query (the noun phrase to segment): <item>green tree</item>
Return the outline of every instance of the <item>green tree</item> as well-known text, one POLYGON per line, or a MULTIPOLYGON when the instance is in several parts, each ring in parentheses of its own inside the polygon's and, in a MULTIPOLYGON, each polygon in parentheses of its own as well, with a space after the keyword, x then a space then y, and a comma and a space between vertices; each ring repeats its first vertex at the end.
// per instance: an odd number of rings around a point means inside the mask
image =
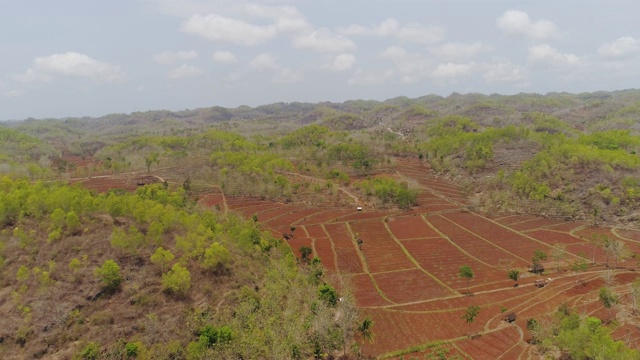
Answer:
POLYGON ((363 348, 366 341, 373 343, 374 339, 374 334, 371 329, 372 329, 374 323, 373 322, 369 317, 366 317, 358 326, 357 330, 360 335, 361 335, 363 342, 361 346, 359 347, 359 351, 361 352, 363 348))
POLYGON ((111 260, 106 260, 101 267, 95 269, 94 274, 97 278, 98 277, 103 284, 106 290, 110 291, 114 291, 118 289, 123 281, 124 280, 120 273, 120 267, 115 261, 111 260))
POLYGON ((469 323, 469 328, 479 314, 480 308, 479 306, 469 306, 461 317, 461 319, 465 320, 468 325, 469 323))
POLYGON ((511 280, 515 281, 515 286, 517 287, 520 274, 521 273, 517 270, 511 270, 508 272, 508 276, 511 280))
POLYGON ((535 250, 533 255, 532 262, 535 264, 539 264, 541 260, 542 261, 547 259, 547 254, 540 250, 535 250))
POLYGON ((576 272, 576 283, 580 282, 579 281, 579 276, 580 272, 585 272, 588 268, 588 263, 582 258, 577 259, 579 260, 574 261, 571 265, 571 269, 576 272))
POLYGON ((608 309, 610 309, 616 304, 619 302, 619 297, 608 287, 602 287, 599 292, 599 298, 602 302, 604 307, 608 309))
POLYGON ((466 280, 466 292, 469 293, 469 282, 474 278, 474 274, 472 270, 469 266, 465 265, 464 265, 459 268, 459 272, 458 277, 466 280))
POLYGON ((153 264, 157 264, 160 268, 163 273, 168 266, 171 261, 175 258, 174 254, 170 251, 166 250, 162 247, 158 247, 151 256, 150 260, 153 264))
POLYGON ((310 260, 309 257, 312 252, 312 250, 310 247, 306 246, 302 246, 299 250, 301 254, 301 260, 305 263, 309 263, 310 260))
POLYGON ((172 268, 168 272, 162 275, 162 282, 163 290, 166 292, 178 295, 179 296, 185 296, 189 290, 191 286, 191 276, 189 270, 177 263, 172 266, 172 268))
POLYGON ((231 254, 227 248, 217 242, 214 242, 205 250, 204 255, 203 265, 205 269, 213 271, 219 271, 228 265, 231 258, 231 254))
POLYGON ((337 303, 338 299, 338 295, 335 289, 331 286, 327 284, 323 284, 318 290, 318 295, 320 299, 324 301, 327 305, 331 306, 335 306, 337 303))

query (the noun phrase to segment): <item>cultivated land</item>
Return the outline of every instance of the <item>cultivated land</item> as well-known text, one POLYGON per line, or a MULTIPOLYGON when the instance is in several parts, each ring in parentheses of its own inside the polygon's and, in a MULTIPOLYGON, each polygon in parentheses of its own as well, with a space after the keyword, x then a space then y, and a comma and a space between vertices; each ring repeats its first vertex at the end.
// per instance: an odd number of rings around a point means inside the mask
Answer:
POLYGON ((614 271, 613 286, 622 294, 628 293, 628 284, 637 278, 638 261, 633 259, 621 262, 612 270, 605 268, 605 253, 590 240, 593 233, 602 234, 621 240, 632 249, 640 247, 640 232, 613 228, 594 228, 580 222, 517 215, 489 216, 469 211, 467 206, 468 200, 457 187, 435 176, 422 161, 407 158, 398 160, 397 174, 419 183, 421 192, 417 205, 409 211, 378 211, 366 208, 360 213, 354 208, 305 208, 238 197, 205 196, 207 206, 217 206, 249 216, 256 215, 261 223, 278 235, 296 226, 294 237, 286 241, 298 255, 300 246, 310 246, 340 287, 348 286, 355 294, 357 306, 375 322, 375 342, 364 347, 365 354, 379 356, 440 341, 446 342, 450 354, 472 359, 495 359, 536 358, 535 348, 528 341, 532 338, 526 328, 526 320, 554 312, 564 303, 576 308, 580 313, 610 320, 617 316, 622 319, 613 336, 634 346, 638 331, 638 320, 621 315, 626 310, 607 311, 598 298, 597 291, 605 283, 601 276, 608 271, 614 271), (543 276, 527 273, 534 250, 541 250, 548 254, 553 244, 565 244, 567 254, 560 262, 558 272, 552 259, 542 261, 547 270, 543 276), (597 263, 581 274, 569 270, 569 264, 580 258, 597 263), (477 319, 469 326, 460 318, 466 308, 473 305, 481 307, 477 319), (475 274, 466 293, 466 280, 457 277, 461 265, 469 265, 475 274), (522 275, 517 288, 507 275, 510 269, 520 270, 522 275), (512 324, 502 320, 503 313, 516 312, 517 318, 512 324), (539 279, 552 279, 543 289, 533 285, 539 279), (363 239, 363 244, 359 248, 357 238, 363 239), (479 337, 470 340, 471 333, 479 337))
POLYGON ((491 96, 476 94, 392 99, 382 102, 357 100, 338 104, 277 104, 248 108, 114 114, 99 119, 33 120, 0 125, 0 314, 0 358, 125 358, 153 359, 272 358, 354 359, 359 356, 406 359, 507 359, 584 358, 577 350, 609 349, 605 359, 639 359, 620 345, 640 350, 640 322, 636 314, 640 301, 640 135, 640 91, 629 90, 610 93, 491 96), (121 266, 121 285, 106 290, 101 269, 111 259, 121 266), (535 260, 545 268, 540 275, 528 271, 535 260), (182 266, 182 288, 171 288, 182 266), (369 318, 374 327, 361 330, 369 318))

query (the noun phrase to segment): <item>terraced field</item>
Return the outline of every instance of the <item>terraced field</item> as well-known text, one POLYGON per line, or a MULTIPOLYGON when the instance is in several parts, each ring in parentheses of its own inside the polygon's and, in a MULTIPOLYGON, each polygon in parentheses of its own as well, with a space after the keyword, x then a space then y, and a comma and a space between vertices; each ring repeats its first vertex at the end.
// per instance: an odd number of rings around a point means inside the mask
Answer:
MULTIPOLYGON (((244 198, 230 198, 217 194, 202 200, 203 204, 240 213, 248 217, 256 215, 263 227, 277 236, 293 233, 293 237, 285 239, 297 255, 301 246, 311 246, 314 256, 319 257, 336 286, 347 286, 355 294, 357 306, 374 321, 375 342, 364 345, 364 354, 375 356, 444 340, 448 352, 469 359, 533 359, 537 357, 528 341, 527 319, 553 312, 564 302, 584 313, 611 319, 616 314, 603 308, 596 293, 604 282, 606 256, 592 239, 598 234, 623 241, 635 252, 640 251, 640 233, 630 230, 588 227, 585 223, 523 215, 489 216, 469 211, 467 206, 470 202, 464 192, 455 185, 433 175, 426 164, 415 159, 398 160, 397 174, 419 188, 418 205, 408 211, 383 211, 372 209, 303 207, 244 198), (547 271, 544 276, 527 273, 534 251, 539 250, 549 254, 555 244, 564 244, 566 252, 559 262, 560 271, 556 272, 556 263, 551 257, 543 263, 547 271), (473 305, 480 307, 480 313, 471 325, 461 320, 466 308, 473 305), (570 271, 570 264, 581 259, 592 264, 584 274, 570 271), (457 275, 462 264, 471 267, 475 277, 468 283, 457 275), (520 270, 521 276, 517 288, 507 275, 511 269, 520 270), (515 312, 518 318, 512 323, 503 322, 503 311, 515 312), (539 279, 551 280, 547 286, 540 288, 533 285, 539 279)), ((618 263, 614 283, 615 289, 624 296, 628 291, 628 283, 637 277, 637 259, 618 263)), ((640 336, 639 324, 623 322, 614 333, 617 338, 637 343, 640 336)), ((417 349, 414 356, 421 356, 431 351, 417 349)), ((397 357, 408 359, 412 354, 397 357)))

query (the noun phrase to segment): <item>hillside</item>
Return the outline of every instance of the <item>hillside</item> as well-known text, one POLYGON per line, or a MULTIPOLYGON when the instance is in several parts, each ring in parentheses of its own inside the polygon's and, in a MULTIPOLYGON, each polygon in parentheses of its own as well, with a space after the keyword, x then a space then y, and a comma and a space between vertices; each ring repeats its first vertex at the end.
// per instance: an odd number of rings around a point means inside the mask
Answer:
POLYGON ((0 310, 0 355, 4 358, 71 358, 228 359, 373 357, 438 356, 475 359, 552 357, 570 353, 577 341, 583 350, 596 343, 635 359, 640 326, 633 315, 638 304, 637 253, 640 249, 640 90, 612 92, 499 95, 466 94, 315 104, 291 103, 229 109, 216 107, 175 112, 165 111, 110 115, 99 118, 36 119, 0 124, 0 310), (544 331, 567 332, 590 327, 599 330, 577 340, 569 335, 562 343, 544 331), (501 321, 506 310, 518 314, 513 324, 501 321), (544 265, 544 275, 527 272, 533 263, 544 265), (461 274, 464 265, 473 270, 468 282, 461 274), (538 290, 536 280, 546 281, 548 286, 538 290))

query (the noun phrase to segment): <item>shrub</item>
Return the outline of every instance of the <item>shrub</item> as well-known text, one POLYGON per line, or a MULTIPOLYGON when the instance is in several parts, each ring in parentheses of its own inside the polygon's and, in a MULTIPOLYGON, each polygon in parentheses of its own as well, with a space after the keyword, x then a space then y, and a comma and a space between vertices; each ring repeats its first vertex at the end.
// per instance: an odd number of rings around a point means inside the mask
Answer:
POLYGON ((123 278, 120 273, 120 268, 116 262, 112 260, 106 260, 101 267, 95 269, 94 275, 100 279, 104 285, 106 290, 110 291, 114 291, 119 288, 123 280, 123 278))
POLYGON ((87 344, 79 353, 74 356, 74 359, 81 360, 95 360, 99 358, 100 352, 100 346, 98 343, 92 342, 88 344, 87 344))
POLYGON ((169 250, 165 250, 163 247, 159 247, 150 257, 151 262, 160 266, 163 272, 169 264, 175 257, 169 250))
POLYGON ((162 284, 164 292, 173 293, 181 296, 185 296, 191 286, 191 278, 189 270, 179 264, 174 264, 171 270, 166 273, 162 275, 162 284))

